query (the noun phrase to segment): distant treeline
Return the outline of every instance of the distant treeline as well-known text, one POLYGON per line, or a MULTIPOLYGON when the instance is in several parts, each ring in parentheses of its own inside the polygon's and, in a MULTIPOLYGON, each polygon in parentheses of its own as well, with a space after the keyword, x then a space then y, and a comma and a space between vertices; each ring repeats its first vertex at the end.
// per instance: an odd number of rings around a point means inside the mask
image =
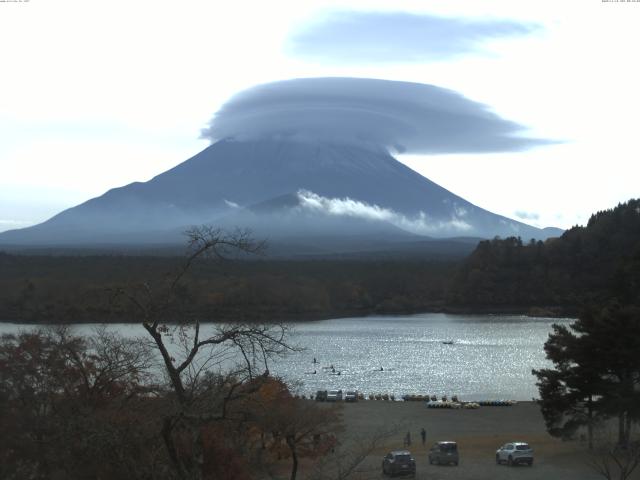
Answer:
POLYGON ((496 239, 489 241, 482 241, 460 268, 448 292, 447 303, 477 309, 532 307, 542 307, 552 311, 577 312, 587 304, 596 303, 602 304, 613 298, 625 304, 640 304, 640 200, 631 200, 613 209, 599 212, 591 217, 586 227, 575 227, 565 232, 561 237, 543 242, 532 241, 525 244, 518 238, 496 239))
MULTIPOLYGON (((495 239, 481 242, 467 259, 438 261, 421 259, 373 260, 256 260, 198 261, 184 283, 182 311, 210 321, 258 321, 326 318, 338 316, 436 311, 471 312, 511 312, 568 315, 576 314, 585 304, 616 298, 626 304, 640 304, 640 200, 632 200, 613 209, 593 214, 586 227, 574 227, 555 240, 523 242, 520 238, 495 239)), ((15 255, 0 253, 0 319, 27 322, 118 322, 135 320, 127 309, 114 300, 114 291, 146 284, 151 294, 159 292, 184 261, 181 257, 119 256, 71 256, 15 255)))
MULTIPOLYGON (((184 283, 182 309, 210 321, 253 321, 327 318, 332 316, 429 311, 442 308, 448 282, 459 264, 455 262, 419 261, 363 261, 341 260, 293 261, 223 261, 203 260, 194 265, 184 283)), ((116 289, 133 289, 146 282, 152 292, 161 292, 183 262, 182 258, 172 257, 94 256, 33 256, 0 254, 0 319, 5 320, 44 323, 67 322, 118 322, 135 320, 120 303, 114 300, 116 289)))

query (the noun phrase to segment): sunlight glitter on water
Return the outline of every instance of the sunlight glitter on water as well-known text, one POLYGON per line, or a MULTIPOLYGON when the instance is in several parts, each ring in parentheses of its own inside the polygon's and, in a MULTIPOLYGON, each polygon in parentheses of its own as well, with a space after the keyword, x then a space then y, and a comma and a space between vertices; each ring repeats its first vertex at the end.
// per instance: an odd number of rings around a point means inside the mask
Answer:
MULTIPOLYGON (((300 393, 308 395, 319 389, 357 390, 365 394, 388 393, 400 398, 404 394, 457 395, 464 400, 504 399, 528 400, 539 396, 531 370, 549 365, 544 355, 543 346, 554 323, 569 324, 573 319, 557 319, 507 315, 468 315, 421 314, 408 316, 378 316, 291 323, 291 342, 305 349, 274 362, 270 368, 271 373, 282 377, 300 393), (333 374, 331 366, 340 374, 333 374)), ((109 326, 127 337, 144 336, 145 332, 139 324, 115 324, 109 326)), ((15 333, 20 330, 34 328, 30 325, 0 323, 0 333, 15 333)), ((91 334, 95 325, 73 326, 77 334, 91 334)), ((212 326, 203 326, 203 332, 212 326)))
POLYGON ((272 372, 290 381, 300 382, 299 393, 310 394, 319 389, 354 389, 366 393, 389 393, 399 397, 405 394, 456 395, 463 399, 495 399, 502 398, 528 400, 539 395, 530 369, 548 366, 543 347, 553 323, 570 323, 572 319, 556 319, 515 316, 421 314, 411 316, 351 318, 292 324, 294 330, 292 339, 307 350, 279 361, 272 367, 272 372), (341 375, 331 374, 331 364, 341 375), (319 363, 313 366, 314 356, 319 363))

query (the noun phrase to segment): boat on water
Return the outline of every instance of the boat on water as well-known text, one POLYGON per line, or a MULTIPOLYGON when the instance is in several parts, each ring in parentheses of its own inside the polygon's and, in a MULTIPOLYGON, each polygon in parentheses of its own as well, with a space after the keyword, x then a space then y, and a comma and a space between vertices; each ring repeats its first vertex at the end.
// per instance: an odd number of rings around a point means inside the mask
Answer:
POLYGON ((453 345, 454 343, 454 341, 452 340, 445 340, 447 341, 442 341, 442 344, 449 345, 453 345))

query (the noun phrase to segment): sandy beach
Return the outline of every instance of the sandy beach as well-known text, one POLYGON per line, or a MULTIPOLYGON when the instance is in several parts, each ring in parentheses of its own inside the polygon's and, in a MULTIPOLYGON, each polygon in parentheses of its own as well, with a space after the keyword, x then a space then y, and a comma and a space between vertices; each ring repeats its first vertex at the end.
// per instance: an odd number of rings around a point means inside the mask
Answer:
MULTIPOLYGON (((382 441, 360 466, 361 474, 358 478, 384 478, 380 468, 383 455, 393 449, 403 449, 403 440, 408 430, 411 435, 412 444, 409 448, 417 462, 417 479, 444 480, 448 479, 469 480, 531 479, 560 480, 595 480, 601 478, 588 464, 587 443, 576 441, 563 442, 548 435, 538 406, 532 402, 523 402, 507 407, 483 407, 473 410, 430 409, 422 402, 361 401, 353 404, 341 404, 345 428, 341 440, 353 447, 366 444, 379 432, 393 430, 397 432, 382 441), (511 441, 529 442, 536 453, 533 467, 523 466, 511 467, 495 464, 495 450, 501 445, 511 441), (429 465, 426 454, 433 442, 452 439, 459 444, 460 466, 447 466, 429 465), (426 443, 423 447, 420 435, 421 427, 427 431, 426 443)), ((640 478, 639 471, 632 478, 640 478)))

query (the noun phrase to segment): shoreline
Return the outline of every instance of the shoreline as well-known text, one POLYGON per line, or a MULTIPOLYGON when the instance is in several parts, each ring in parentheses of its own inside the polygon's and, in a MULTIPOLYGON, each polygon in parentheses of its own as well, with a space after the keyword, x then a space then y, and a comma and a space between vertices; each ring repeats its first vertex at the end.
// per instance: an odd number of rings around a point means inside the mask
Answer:
MULTIPOLYGON (((389 317, 440 313, 454 315, 506 315, 523 316, 533 318, 574 318, 577 314, 577 309, 573 307, 548 306, 544 307, 537 306, 515 307, 473 307, 444 306, 424 309, 390 310, 367 310, 357 311, 351 310, 316 313, 299 313, 282 314, 267 319, 260 315, 247 320, 235 320, 241 316, 222 315, 216 320, 201 321, 202 324, 213 323, 260 323, 273 324, 294 322, 311 322, 327 320, 389 316, 389 317)), ((8 320, 0 318, 0 324, 51 325, 67 325, 136 324, 140 321, 128 321, 124 319, 111 319, 107 321, 81 321, 67 322, 55 320, 47 321, 16 319, 8 320)), ((165 322, 169 324, 176 324, 179 322, 165 322)))

